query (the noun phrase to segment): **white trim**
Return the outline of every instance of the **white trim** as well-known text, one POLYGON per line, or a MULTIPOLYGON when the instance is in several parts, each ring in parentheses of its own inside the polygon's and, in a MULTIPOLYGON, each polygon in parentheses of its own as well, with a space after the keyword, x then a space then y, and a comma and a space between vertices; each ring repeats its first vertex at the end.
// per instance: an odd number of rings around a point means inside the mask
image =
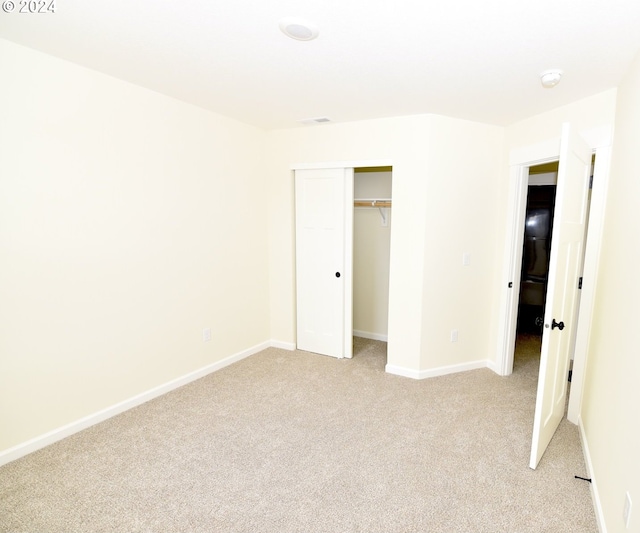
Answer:
POLYGON ((385 371, 388 373, 404 377, 407 377, 415 379, 424 379, 462 372, 484 368, 489 368, 491 363, 486 360, 482 360, 473 362, 444 366, 426 370, 418 371, 409 368, 386 364, 385 371))
POLYGON ((279 340, 272 339, 269 343, 269 346, 275 348, 282 349, 290 351, 295 351, 296 349, 296 344, 292 342, 279 341, 279 340))
POLYGON ((194 381, 270 347, 274 343, 264 342, 192 372, 123 401, 73 422, 60 427, 6 450, 0 452, 0 466, 20 458, 117 415, 194 381))
POLYGON ((573 357, 572 381, 567 414, 568 421, 577 424, 582 403, 582 398, 587 365, 591 326, 595 302, 595 287, 598 271, 608 187, 611 151, 611 147, 600 147, 596 152, 593 183, 583 264, 583 281, 573 357))
POLYGON ((512 374, 516 333, 517 313, 518 309, 524 234, 522 230, 525 221, 529 171, 528 166, 518 165, 512 165, 509 172, 510 186, 510 200, 507 227, 507 241, 503 262, 505 270, 502 282, 502 289, 498 338, 498 360, 496 364, 499 375, 506 376, 512 374))
POLYGON ((593 467, 587 439, 581 417, 578 417, 578 426, 588 478, 591 478, 591 492, 598 528, 600 533, 607 533, 606 525, 605 521, 597 484, 593 471, 593 467))
POLYGON ((353 336, 359 337, 367 339, 387 342, 388 338, 387 334, 382 334, 367 332, 359 330, 353 330, 353 336))
POLYGON ((330 162, 302 163, 295 163, 290 166, 290 170, 307 170, 320 169, 343 168, 387 167, 393 166, 391 159, 377 159, 375 160, 336 161, 330 162))
POLYGON ((385 364, 385 372, 391 374, 399 376, 404 377, 415 379, 421 379, 421 372, 410 368, 402 367, 395 365, 385 364))
POLYGON ((344 275, 343 279, 344 287, 344 300, 343 304, 344 312, 344 320, 342 333, 343 339, 343 346, 342 353, 343 357, 349 358, 353 358, 353 278, 354 274, 353 267, 353 258, 354 204, 354 167, 344 168, 344 185, 343 198, 345 202, 343 207, 344 229, 343 243, 344 247, 343 253, 344 263, 343 269, 344 275))

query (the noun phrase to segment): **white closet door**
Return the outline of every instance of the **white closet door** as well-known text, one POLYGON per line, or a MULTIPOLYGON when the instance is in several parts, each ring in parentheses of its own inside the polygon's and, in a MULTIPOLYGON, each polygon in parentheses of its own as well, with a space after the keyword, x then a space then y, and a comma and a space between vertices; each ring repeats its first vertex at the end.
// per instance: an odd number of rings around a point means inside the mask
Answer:
POLYGON ((336 357, 352 357, 352 252, 353 218, 353 168, 334 168, 329 169, 295 170, 296 219, 296 278, 297 300, 297 347, 303 350, 336 357))

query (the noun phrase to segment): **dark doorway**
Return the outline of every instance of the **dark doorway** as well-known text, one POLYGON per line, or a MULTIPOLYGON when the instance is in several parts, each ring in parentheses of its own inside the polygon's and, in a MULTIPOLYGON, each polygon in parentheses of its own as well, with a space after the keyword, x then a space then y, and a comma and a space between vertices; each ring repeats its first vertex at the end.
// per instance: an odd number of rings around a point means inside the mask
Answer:
POLYGON ((517 333, 536 333, 541 334, 548 277, 556 189, 556 185, 529 185, 525 221, 520 291, 517 328, 517 333))

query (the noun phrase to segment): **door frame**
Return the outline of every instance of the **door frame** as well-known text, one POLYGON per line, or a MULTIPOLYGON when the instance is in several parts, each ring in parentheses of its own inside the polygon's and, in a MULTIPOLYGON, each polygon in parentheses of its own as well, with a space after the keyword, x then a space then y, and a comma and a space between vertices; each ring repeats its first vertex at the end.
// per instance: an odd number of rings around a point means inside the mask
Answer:
MULTIPOLYGON (((353 331, 353 285, 352 281, 353 271, 353 230, 351 233, 345 235, 344 245, 345 255, 345 270, 350 273, 345 287, 344 310, 344 325, 343 352, 349 359, 352 355, 353 331)), ((393 162, 389 159, 378 159, 374 160, 352 160, 332 162, 301 163, 294 164, 289 167, 293 172, 295 182, 295 170, 302 170, 331 169, 352 169, 370 167, 393 167, 393 162)), ((353 200, 349 205, 345 205, 345 217, 350 217, 351 221, 348 227, 353 228, 353 200)), ((393 241, 393 225, 391 231, 391 238, 393 241)), ((294 264, 294 276, 296 271, 297 266, 294 264)), ((387 343, 391 341, 389 333, 387 343)))
MULTIPOLYGON (((512 374, 514 357, 523 239, 529 171, 530 167, 559 160, 560 154, 560 136, 540 143, 515 149, 509 153, 509 204, 507 224, 507 236, 505 250, 498 337, 497 367, 499 375, 506 376, 512 374)), ((589 343, 589 333, 595 300, 595 284, 600 252, 609 170, 612 134, 609 127, 580 132, 596 156, 586 239, 583 269, 583 281, 573 360, 572 384, 569 397, 568 419, 575 424, 579 423, 589 343)))

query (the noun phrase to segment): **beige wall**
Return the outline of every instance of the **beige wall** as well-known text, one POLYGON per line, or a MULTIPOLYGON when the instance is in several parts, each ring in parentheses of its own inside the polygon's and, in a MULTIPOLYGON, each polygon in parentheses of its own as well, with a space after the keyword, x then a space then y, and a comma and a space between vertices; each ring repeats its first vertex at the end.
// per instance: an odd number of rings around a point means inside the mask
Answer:
POLYGON ((0 40, 0 102, 0 317, 0 452, 269 339, 266 188, 262 175, 264 132, 132 85, 0 40), (210 326, 214 342, 202 343, 202 329, 210 326))
POLYGON ((285 342, 295 342, 293 231, 294 218, 292 164, 345 161, 390 160, 393 165, 393 219, 391 241, 388 364, 416 373, 438 367, 488 359, 488 329, 490 317, 486 311, 496 287, 492 286, 494 269, 499 266, 493 241, 485 250, 469 236, 489 236, 497 230, 495 190, 503 185, 501 163, 503 143, 502 128, 436 116, 412 116, 269 132, 267 148, 270 172, 270 205, 271 317, 272 337, 285 342), (475 230, 480 212, 488 214, 487 228, 475 230), (449 341, 452 327, 460 330, 460 341, 453 347, 449 341), (472 266, 462 268, 462 253, 472 252, 472 266))
POLYGON ((491 331, 491 303, 500 289, 493 273, 501 266, 500 243, 494 238, 503 222, 499 215, 502 209, 500 202, 506 186, 501 157, 503 146, 503 128, 492 128, 482 124, 459 121, 438 116, 433 118, 433 130, 428 144, 429 160, 428 183, 424 207, 427 221, 423 244, 424 260, 421 331, 423 336, 421 370, 485 361, 492 358, 489 343, 491 331), (451 329, 458 330, 458 342, 451 343, 451 329), (470 257, 470 266, 463 266, 463 256, 466 252, 470 257))
MULTIPOLYGON (((382 340, 387 339, 388 327, 389 277, 392 208, 381 209, 387 224, 383 226, 383 219, 379 209, 372 207, 357 207, 354 211, 353 250, 353 329, 355 335, 382 340)), ((354 178, 354 197, 362 199, 391 199, 392 171, 384 172, 356 172, 354 178)))
POLYGON ((600 144, 595 138, 611 138, 616 101, 616 89, 609 90, 518 122, 506 127, 505 146, 507 157, 510 150, 524 146, 536 144, 551 139, 560 137, 560 130, 563 122, 570 122, 575 129, 593 145, 600 144))
POLYGON ((581 416, 592 462, 593 472, 608 533, 621 533, 629 531, 640 531, 640 463, 637 458, 640 445, 639 413, 640 405, 640 356, 637 335, 640 295, 638 280, 638 266, 640 262, 640 223, 637 218, 640 204, 640 164, 639 160, 640 132, 640 55, 638 55, 627 77, 618 89, 614 141, 595 304, 584 397, 581 416), (632 521, 627 530, 622 520, 625 492, 629 490, 633 501, 632 521))

